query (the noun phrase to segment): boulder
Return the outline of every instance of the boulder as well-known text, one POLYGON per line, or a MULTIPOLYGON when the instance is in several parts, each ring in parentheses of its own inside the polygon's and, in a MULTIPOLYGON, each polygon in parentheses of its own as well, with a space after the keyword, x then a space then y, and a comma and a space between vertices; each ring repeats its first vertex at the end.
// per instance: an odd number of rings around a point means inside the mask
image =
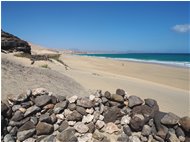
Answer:
POLYGON ((23 119, 24 118, 24 114, 20 111, 19 110, 15 112, 11 119, 13 121, 18 121, 23 119))
POLYGON ((77 105, 85 108, 90 108, 94 106, 93 102, 88 99, 89 98, 82 98, 77 100, 77 105))
POLYGON ((112 100, 118 102, 123 103, 124 102, 124 98, 120 95, 116 94, 112 94, 111 97, 112 100))
POLYGON ((15 142, 14 138, 9 134, 5 135, 3 140, 5 141, 3 142, 15 142))
POLYGON ((187 132, 190 132, 190 117, 187 116, 182 118, 179 120, 179 123, 183 129, 187 132))
POLYGON ((35 129, 35 126, 33 122, 29 121, 26 122, 26 123, 21 126, 18 130, 18 132, 25 131, 26 130, 35 129))
POLYGON ((67 121, 63 121, 58 129, 59 132, 61 132, 65 130, 69 127, 69 125, 67 121))
POLYGON ((81 121, 82 119, 82 115, 75 110, 74 110, 72 113, 65 118, 69 121, 81 121))
POLYGON ((68 101, 62 101, 58 103, 54 106, 54 113, 56 113, 56 114, 61 112, 68 107, 68 101))
POLYGON ((35 106, 32 106, 26 110, 25 114, 24 112, 24 117, 29 116, 27 115, 31 115, 41 110, 40 109, 38 106, 34 105, 35 106))
POLYGON ((130 108, 134 107, 135 106, 143 104, 143 100, 140 98, 136 96, 130 96, 128 99, 129 103, 130 104, 128 104, 130 108))
POLYGON ((35 129, 31 129, 27 130, 21 131, 17 133, 17 138, 19 141, 23 141, 28 138, 33 136, 34 132, 35 134, 35 129))
POLYGON ((54 129, 52 125, 44 122, 39 122, 36 127, 36 131, 37 135, 48 135, 52 133, 54 129))
POLYGON ((125 96, 125 91, 122 89, 117 89, 116 91, 116 95, 117 94, 123 97, 125 96))
POLYGON ((131 118, 129 125, 130 123, 131 128, 135 131, 141 131, 145 123, 145 120, 143 115, 139 114, 135 115, 131 118))
POLYGON ((36 106, 40 107, 44 106, 50 102, 51 101, 51 97, 47 95, 40 95, 42 96, 38 96, 36 97, 34 103, 35 101, 36 106))
POLYGON ((83 134, 84 133, 88 132, 89 129, 88 126, 87 126, 82 122, 77 122, 74 126, 75 130, 78 131, 78 132, 83 134))
POLYGON ((170 112, 170 113, 165 114, 163 118, 161 119, 161 123, 167 125, 173 125, 177 124, 180 118, 176 115, 170 112))
POLYGON ((120 112, 122 111, 117 107, 112 107, 110 108, 103 114, 105 123, 111 122, 115 122, 116 120, 120 120, 121 118, 124 114, 120 112))
POLYGON ((67 128, 67 129, 63 131, 59 134, 56 136, 56 139, 61 142, 78 142, 77 137, 73 134, 75 134, 75 129, 71 128, 67 128))
POLYGON ((48 95, 48 93, 47 89, 43 88, 37 88, 33 90, 32 91, 32 95, 36 96, 41 95, 48 95))

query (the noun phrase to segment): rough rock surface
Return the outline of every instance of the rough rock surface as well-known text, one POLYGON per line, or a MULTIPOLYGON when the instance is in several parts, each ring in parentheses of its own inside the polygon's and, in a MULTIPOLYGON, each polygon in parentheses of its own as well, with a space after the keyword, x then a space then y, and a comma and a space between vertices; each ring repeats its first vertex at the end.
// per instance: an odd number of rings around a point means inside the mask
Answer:
POLYGON ((9 33, 5 32, 2 29, 1 31, 1 49, 11 52, 16 51, 14 52, 19 51, 24 51, 22 52, 31 54, 31 48, 29 44, 27 44, 29 43, 9 33))
POLYGON ((44 88, 25 92, 27 93, 18 97, 8 98, 8 105, 2 102, 1 115, 2 115, 1 120, 2 142, 13 142, 17 141, 30 142, 96 142, 142 142, 165 142, 163 141, 172 142, 189 141, 190 119, 189 117, 185 117, 181 118, 172 113, 167 113, 159 111, 159 107, 156 101, 152 99, 145 99, 145 104, 143 104, 143 100, 135 96, 126 96, 125 91, 120 89, 115 92, 117 96, 114 101, 112 94, 107 91, 104 95, 99 91, 89 96, 89 98, 72 97, 60 96, 53 96, 44 88))

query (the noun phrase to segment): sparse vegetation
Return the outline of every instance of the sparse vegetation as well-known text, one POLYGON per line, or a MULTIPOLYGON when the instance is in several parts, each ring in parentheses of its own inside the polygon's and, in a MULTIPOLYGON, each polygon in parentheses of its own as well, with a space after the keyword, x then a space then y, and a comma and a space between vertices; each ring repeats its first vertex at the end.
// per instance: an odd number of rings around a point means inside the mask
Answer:
POLYGON ((14 56, 19 57, 30 58, 28 59, 32 58, 32 55, 28 53, 16 53, 18 54, 14 54, 14 56))
POLYGON ((47 65, 49 64, 44 64, 39 67, 46 68, 50 69, 51 68, 47 65))

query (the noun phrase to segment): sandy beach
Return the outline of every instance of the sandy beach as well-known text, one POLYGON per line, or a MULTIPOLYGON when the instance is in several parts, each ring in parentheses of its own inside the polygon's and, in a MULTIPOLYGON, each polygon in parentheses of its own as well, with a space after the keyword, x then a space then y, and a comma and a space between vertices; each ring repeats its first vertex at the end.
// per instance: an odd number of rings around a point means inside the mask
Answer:
POLYGON ((117 88, 121 88, 126 90, 129 95, 135 95, 139 96, 143 98, 152 98, 158 101, 160 105, 161 110, 168 112, 173 112, 181 116, 190 115, 190 107, 189 102, 190 98, 189 89, 189 68, 183 68, 167 66, 162 65, 141 63, 125 61, 117 61, 110 59, 102 59, 94 57, 86 57, 67 55, 63 55, 62 58, 65 62, 65 63, 69 65, 71 69, 63 73, 71 77, 81 84, 87 89, 100 89, 104 91, 108 90, 114 93, 117 88))
MULTIPOLYGON (((76 55, 62 54, 60 57, 61 60, 69 66, 68 70, 65 69, 65 66, 56 61, 51 62, 47 61, 38 61, 31 65, 30 59, 17 57, 10 55, 4 55, 1 57, 11 59, 12 62, 15 62, 24 66, 38 68, 40 70, 42 65, 47 64, 49 68, 45 69, 46 70, 55 71, 71 78, 79 84, 88 92, 94 91, 96 90, 109 91, 113 94, 118 87, 127 91, 128 95, 135 95, 144 98, 152 98, 156 100, 159 104, 161 110, 168 112, 173 112, 180 116, 190 115, 190 107, 189 80, 190 78, 189 73, 189 69, 185 68, 154 64, 136 62, 126 61, 121 61, 110 59, 106 59, 94 57, 89 57, 76 55)), ((41 53, 49 53, 49 49, 43 50, 37 50, 36 45, 32 45, 34 52, 41 53)), ((61 83, 61 81, 57 83, 57 85, 61 83)), ((6 89, 10 91, 10 88, 6 89)), ((29 84, 32 85, 32 82, 29 84)), ((43 87, 43 84, 40 85, 43 87)), ((4 86, 6 87, 6 83, 4 86)))

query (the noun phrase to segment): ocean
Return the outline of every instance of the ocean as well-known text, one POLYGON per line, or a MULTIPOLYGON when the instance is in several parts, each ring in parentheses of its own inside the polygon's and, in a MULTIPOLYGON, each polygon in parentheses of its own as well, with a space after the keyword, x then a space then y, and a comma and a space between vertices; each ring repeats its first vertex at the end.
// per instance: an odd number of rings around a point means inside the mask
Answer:
POLYGON ((184 67, 190 67, 190 54, 178 54, 154 53, 130 53, 126 54, 81 54, 79 55, 86 56, 91 56, 103 58, 110 58, 118 60, 124 60, 133 61, 144 62, 153 63, 169 65, 184 67))

